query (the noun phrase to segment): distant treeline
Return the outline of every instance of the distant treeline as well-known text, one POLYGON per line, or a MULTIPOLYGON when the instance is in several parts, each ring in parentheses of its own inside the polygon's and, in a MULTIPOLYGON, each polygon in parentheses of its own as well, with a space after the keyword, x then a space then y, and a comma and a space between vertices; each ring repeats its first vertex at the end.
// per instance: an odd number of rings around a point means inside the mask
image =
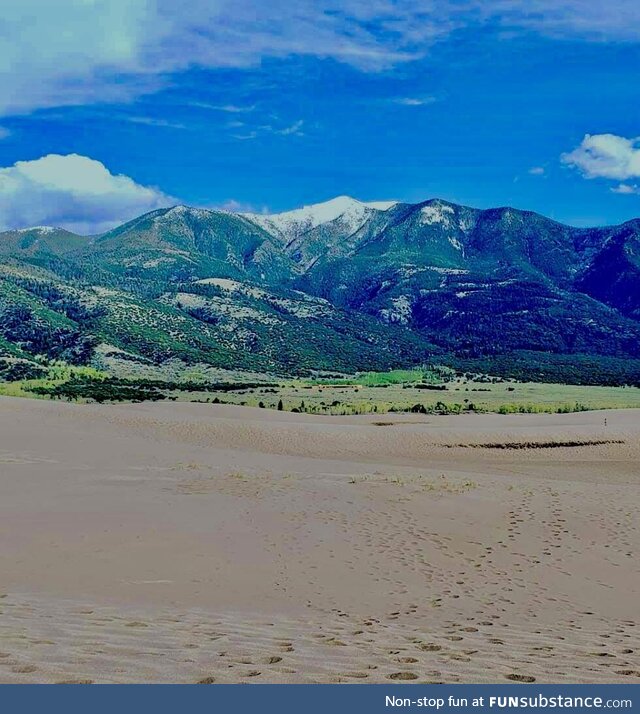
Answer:
POLYGON ((460 373, 479 374, 488 374, 524 382, 528 381, 582 385, 620 386, 626 385, 640 387, 640 360, 636 359, 583 355, 563 355, 541 352, 521 351, 515 353, 468 358, 456 357, 449 357, 445 360, 460 373))
POLYGON ((113 377, 98 378, 82 375, 74 375, 69 381, 56 384, 39 384, 29 387, 29 391, 56 399, 77 400, 90 400, 98 402, 141 401, 157 401, 170 398, 167 392, 177 391, 196 392, 228 392, 259 388, 266 388, 279 386, 273 383, 253 382, 190 382, 160 381, 147 379, 137 380, 130 380, 113 377))
POLYGON ((91 400, 99 403, 108 402, 128 402, 159 401, 167 398, 163 392, 153 387, 145 387, 135 384, 104 382, 100 380, 72 380, 61 384, 51 385, 35 385, 29 388, 31 392, 55 399, 63 399, 68 401, 91 400))
POLYGON ((418 403, 411 406, 390 406, 389 413, 415 413, 437 415, 457 415, 467 413, 480 413, 495 412, 501 414, 510 414, 519 413, 523 414, 544 413, 569 413, 589 411, 589 407, 581 403, 577 402, 570 404, 555 405, 530 403, 526 404, 503 404, 494 408, 476 404, 471 402, 463 404, 459 403, 446 403, 439 401, 434 404, 428 405, 418 403))

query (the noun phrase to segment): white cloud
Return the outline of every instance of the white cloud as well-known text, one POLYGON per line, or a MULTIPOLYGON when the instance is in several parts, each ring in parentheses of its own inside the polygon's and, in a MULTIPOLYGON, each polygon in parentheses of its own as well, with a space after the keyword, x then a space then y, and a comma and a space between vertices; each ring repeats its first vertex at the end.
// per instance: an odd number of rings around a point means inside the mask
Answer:
POLYGON ((17 113, 35 108, 124 99, 141 91, 145 85, 151 89, 156 80, 144 70, 141 40, 151 3, 144 0, 56 0, 6 0, 2 5, 0 58, 0 109, 4 114, 17 113), (117 72, 131 73, 130 81, 115 81, 117 72))
POLYGON ((232 134, 232 138, 242 141, 251 140, 258 138, 258 132, 254 131, 250 131, 244 134, 232 134))
POLYGON ((544 176, 545 174, 545 167, 536 166, 531 168, 530 168, 528 172, 530 175, 539 176, 544 176))
POLYGON ((272 124, 261 124, 253 127, 249 123, 237 121, 228 122, 226 126, 230 129, 245 129, 244 133, 237 133, 231 134, 232 138, 243 141, 262 138, 269 135, 290 136, 304 136, 303 128, 304 120, 295 120, 292 124, 283 126, 276 126, 272 124))
POLYGON ((197 107, 206 108, 234 114, 251 112, 255 109, 255 105, 246 106, 230 105, 214 105, 207 103, 195 102, 190 105, 197 107))
POLYGON ((209 207, 215 210, 219 210, 234 213, 268 213, 268 207, 264 206, 258 207, 256 205, 234 199, 230 199, 220 204, 215 204, 209 207))
POLYGON ((139 116, 130 116, 125 119, 131 123, 163 128, 182 129, 188 128, 185 124, 153 117, 139 116))
POLYGON ((264 58, 283 58, 295 55, 330 58, 367 71, 376 71, 423 56, 434 42, 444 39, 454 30, 494 22, 513 32, 531 30, 553 36, 589 39, 640 41, 640 4, 635 0, 617 0, 613 3, 579 0, 431 0, 428 4, 421 0, 298 0, 295 4, 285 0, 190 0, 186 7, 172 0, 6 0, 2 4, 0 56, 0 114, 20 114, 44 107, 125 101, 147 92, 153 92, 170 81, 170 76, 191 67, 216 68, 255 66, 264 58))
POLYGON ((405 97, 392 100, 398 104, 405 106, 413 106, 411 107, 429 105, 437 102, 437 98, 432 96, 428 96, 424 97, 405 97))
POLYGON ((298 136, 302 136, 303 134, 302 129, 304 122, 303 120, 298 120, 291 125, 275 131, 275 133, 285 136, 291 136, 289 135, 298 136))
POLYGON ((54 225, 85 234, 100 233, 148 211, 175 203, 173 199, 155 188, 140 185, 128 176, 112 174, 101 162, 78 154, 62 155, 50 154, 35 160, 17 162, 12 166, 0 169, 0 229, 7 229, 38 225, 54 225))
POLYGON ((586 178, 604 178, 624 181, 631 178, 640 177, 640 137, 630 139, 612 134, 605 134, 591 135, 587 134, 577 148, 568 153, 562 154, 561 158, 562 162, 581 171, 586 178))
POLYGON ((476 7, 481 16, 497 18, 504 27, 530 29, 550 37, 567 38, 576 38, 592 41, 628 41, 637 42, 640 38, 640 4, 635 0, 614 0, 614 2, 604 2, 600 0, 484 0, 469 0, 463 5, 476 7))
POLYGON ((640 186, 633 184, 634 185, 624 184, 620 184, 610 189, 614 193, 624 195, 640 195, 640 186))

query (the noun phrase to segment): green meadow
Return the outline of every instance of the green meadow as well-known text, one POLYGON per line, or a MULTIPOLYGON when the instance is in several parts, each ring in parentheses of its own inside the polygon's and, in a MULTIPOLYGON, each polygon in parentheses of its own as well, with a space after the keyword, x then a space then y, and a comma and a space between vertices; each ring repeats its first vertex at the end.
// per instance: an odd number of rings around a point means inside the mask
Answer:
POLYGON ((414 383, 383 382, 374 387, 364 380, 351 383, 307 383, 299 381, 284 383, 273 392, 267 389, 239 392, 223 396, 225 402, 277 408, 280 401, 284 410, 342 415, 399 412, 436 413, 475 413, 490 412, 507 413, 568 412, 598 409, 627 408, 640 408, 640 389, 636 387, 614 387, 506 382, 489 383, 458 378, 450 382, 438 385, 441 389, 425 388, 414 383))
POLYGON ((239 374, 217 378, 195 371, 180 375, 178 371, 152 373, 144 377, 115 376, 93 368, 56 365, 47 368, 41 377, 0 382, 0 395, 56 399, 79 402, 130 402, 166 400, 232 404, 305 413, 336 415, 402 413, 449 414, 496 412, 501 413, 556 413, 618 408, 640 408, 640 388, 633 386, 595 386, 521 382, 484 375, 457 373, 450 367, 438 366, 383 372, 367 372, 351 375, 324 376, 314 379, 282 379, 252 374, 244 378, 239 374))

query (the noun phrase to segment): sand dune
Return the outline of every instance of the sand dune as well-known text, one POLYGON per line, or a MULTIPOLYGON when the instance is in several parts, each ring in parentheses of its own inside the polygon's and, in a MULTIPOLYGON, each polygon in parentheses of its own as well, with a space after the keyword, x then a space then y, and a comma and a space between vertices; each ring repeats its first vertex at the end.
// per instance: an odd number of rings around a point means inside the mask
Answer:
POLYGON ((254 409, 195 404, 89 406, 0 398, 0 682, 376 682, 380 681, 467 682, 640 682, 639 564, 640 410, 556 415, 517 415, 320 417, 254 409))

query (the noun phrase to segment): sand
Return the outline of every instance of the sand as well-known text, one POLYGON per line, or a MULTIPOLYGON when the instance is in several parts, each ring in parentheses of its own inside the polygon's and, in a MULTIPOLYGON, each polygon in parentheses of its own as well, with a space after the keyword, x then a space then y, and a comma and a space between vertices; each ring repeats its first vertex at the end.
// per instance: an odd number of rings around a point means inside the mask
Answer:
POLYGON ((517 415, 320 417, 237 407, 196 404, 84 405, 0 398, 0 682, 512 682, 640 682, 640 518, 640 409, 555 415, 517 415))

